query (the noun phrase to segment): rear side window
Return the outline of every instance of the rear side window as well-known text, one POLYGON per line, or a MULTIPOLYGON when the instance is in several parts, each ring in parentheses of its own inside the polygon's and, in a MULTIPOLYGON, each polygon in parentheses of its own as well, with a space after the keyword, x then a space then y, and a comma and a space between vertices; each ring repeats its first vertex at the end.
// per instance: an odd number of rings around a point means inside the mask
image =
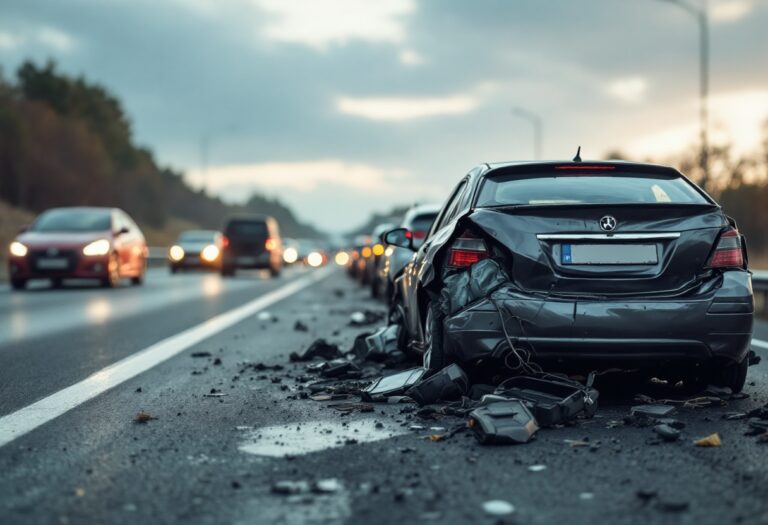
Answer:
POLYGON ((236 238, 241 237, 257 237, 266 239, 268 236, 268 230, 265 222, 249 221, 234 221, 227 224, 226 231, 227 236, 236 238))
POLYGON ((606 175, 600 174, 590 174, 566 175, 542 173, 529 175, 516 173, 506 175, 490 176, 484 181, 478 196, 477 207, 512 205, 556 205, 579 204, 711 204, 708 200, 683 178, 627 173, 606 175))

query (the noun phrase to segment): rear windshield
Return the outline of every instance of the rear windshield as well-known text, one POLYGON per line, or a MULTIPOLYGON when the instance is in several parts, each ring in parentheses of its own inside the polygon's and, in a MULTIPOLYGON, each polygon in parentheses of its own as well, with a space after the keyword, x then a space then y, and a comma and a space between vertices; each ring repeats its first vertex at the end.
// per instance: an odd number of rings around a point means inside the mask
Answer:
POLYGON ((251 221, 235 221, 229 223, 226 228, 227 235, 231 237, 254 237, 267 238, 267 227, 265 222, 251 221))
POLYGON ((111 210, 68 209, 57 209, 45 212, 36 220, 30 229, 33 231, 44 232, 78 232, 107 231, 111 229, 111 210))
POLYGON ((509 205, 557 205, 580 204, 657 204, 661 203, 682 204, 711 204, 690 184, 681 177, 674 178, 640 174, 619 174, 613 175, 595 174, 563 175, 537 174, 528 176, 524 174, 504 174, 497 176, 490 176, 483 182, 476 205, 482 207, 509 205))
POLYGON ((189 231, 187 232, 183 232, 179 237, 179 241, 194 242, 213 242, 216 236, 216 232, 200 231, 189 231))

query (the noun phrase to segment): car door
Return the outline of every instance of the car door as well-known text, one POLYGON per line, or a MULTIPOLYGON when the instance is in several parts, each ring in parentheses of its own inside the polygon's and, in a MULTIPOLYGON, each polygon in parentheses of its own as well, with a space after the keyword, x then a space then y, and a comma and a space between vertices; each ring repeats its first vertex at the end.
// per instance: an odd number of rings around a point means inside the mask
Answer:
POLYGON ((421 313, 426 305, 420 305, 419 282, 419 276, 425 261, 426 255, 435 239, 440 237, 440 233, 449 226, 457 215, 461 203, 465 201, 465 194, 469 185, 466 177, 456 187, 440 212, 424 242, 404 271, 402 281, 403 313, 407 331, 417 345, 422 341, 421 322, 421 313))

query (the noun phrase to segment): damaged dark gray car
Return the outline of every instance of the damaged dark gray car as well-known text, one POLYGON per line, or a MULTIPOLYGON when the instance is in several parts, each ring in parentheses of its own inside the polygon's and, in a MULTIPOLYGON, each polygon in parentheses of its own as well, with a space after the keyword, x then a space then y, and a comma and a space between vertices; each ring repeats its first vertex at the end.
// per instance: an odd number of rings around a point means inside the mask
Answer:
MULTIPOLYGON (((476 167, 460 181, 438 215, 427 237, 397 282, 395 309, 410 349, 423 353, 426 368, 437 371, 450 363, 523 366, 528 357, 548 370, 575 371, 632 369, 694 387, 711 383, 741 391, 746 377, 753 320, 753 295, 743 236, 714 200, 674 168, 639 163, 569 162, 486 164, 476 167)), ((388 244, 413 248, 411 233, 401 228, 386 233, 388 244)))

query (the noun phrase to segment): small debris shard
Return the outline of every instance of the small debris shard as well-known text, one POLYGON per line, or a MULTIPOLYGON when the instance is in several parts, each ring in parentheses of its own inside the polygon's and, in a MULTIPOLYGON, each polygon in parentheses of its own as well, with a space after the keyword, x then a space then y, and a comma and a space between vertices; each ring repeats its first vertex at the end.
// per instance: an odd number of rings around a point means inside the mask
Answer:
POLYGON ((337 345, 329 343, 324 339, 317 339, 301 354, 294 352, 290 354, 290 359, 292 362, 303 361, 309 361, 317 357, 327 360, 335 359, 341 357, 342 355, 337 345))
POLYGON ((309 329, 307 325, 300 320, 296 320, 296 321, 293 328, 295 332, 296 331, 303 332, 307 332, 309 329))
POLYGON ((206 351, 202 351, 198 352, 194 352, 189 355, 194 358, 200 358, 211 357, 211 353, 206 351))
POLYGON ((701 447, 719 447, 723 444, 719 433, 716 432, 693 442, 695 445, 701 447))
POLYGON ((412 398, 421 406, 434 403, 443 400, 452 400, 461 398, 468 391, 469 385, 469 380, 466 374, 458 365, 454 363, 444 368, 426 379, 422 380, 407 390, 406 395, 412 398))
POLYGON ((316 481, 312 488, 313 492, 320 494, 328 494, 338 492, 341 488, 341 484, 338 479, 334 478, 329 478, 316 481))
POLYGON ((528 467, 528 471, 530 472, 537 473, 546 470, 546 465, 540 464, 536 464, 528 467))
POLYGON ((257 315, 257 320, 262 321, 268 321, 272 319, 272 314, 267 311, 263 311, 258 314, 257 315))
POLYGON ((386 313, 377 311, 367 310, 354 312, 350 315, 349 322, 349 326, 364 326, 376 323, 382 320, 386 317, 386 313))
POLYGON ((152 420, 156 420, 157 418, 142 410, 137 413, 133 421, 138 424, 145 424, 152 420))
POLYGON ((310 492, 310 486, 308 482, 304 481, 296 481, 284 480, 276 482, 272 485, 271 490, 274 494, 289 495, 304 494, 310 492))
POLYGON ((515 512, 515 507, 510 503, 506 501, 502 500, 489 500, 482 504, 483 511, 487 514, 491 516, 502 516, 511 514, 515 512))
POLYGON ((653 431, 663 439, 664 441, 671 442, 677 441, 680 438, 681 434, 680 430, 676 429, 671 426, 667 424, 659 424, 653 427, 653 431))
POLYGON ((471 412, 469 416, 468 426, 473 432, 478 442, 487 445, 498 445, 527 443, 539 429, 538 425, 532 414, 521 400, 511 400, 498 402, 477 409, 471 412))
POLYGON ((632 407, 629 412, 633 416, 646 416, 652 418, 666 417, 675 412, 675 407, 661 404, 645 404, 632 407))
MULTIPOLYGON (((375 396, 401 396, 410 387, 416 384, 422 378, 425 373, 424 368, 419 367, 406 370, 387 376, 382 377, 376 380, 362 391, 363 400, 368 401, 372 401, 375 396)), ((398 402, 402 401, 398 398, 398 402)))

